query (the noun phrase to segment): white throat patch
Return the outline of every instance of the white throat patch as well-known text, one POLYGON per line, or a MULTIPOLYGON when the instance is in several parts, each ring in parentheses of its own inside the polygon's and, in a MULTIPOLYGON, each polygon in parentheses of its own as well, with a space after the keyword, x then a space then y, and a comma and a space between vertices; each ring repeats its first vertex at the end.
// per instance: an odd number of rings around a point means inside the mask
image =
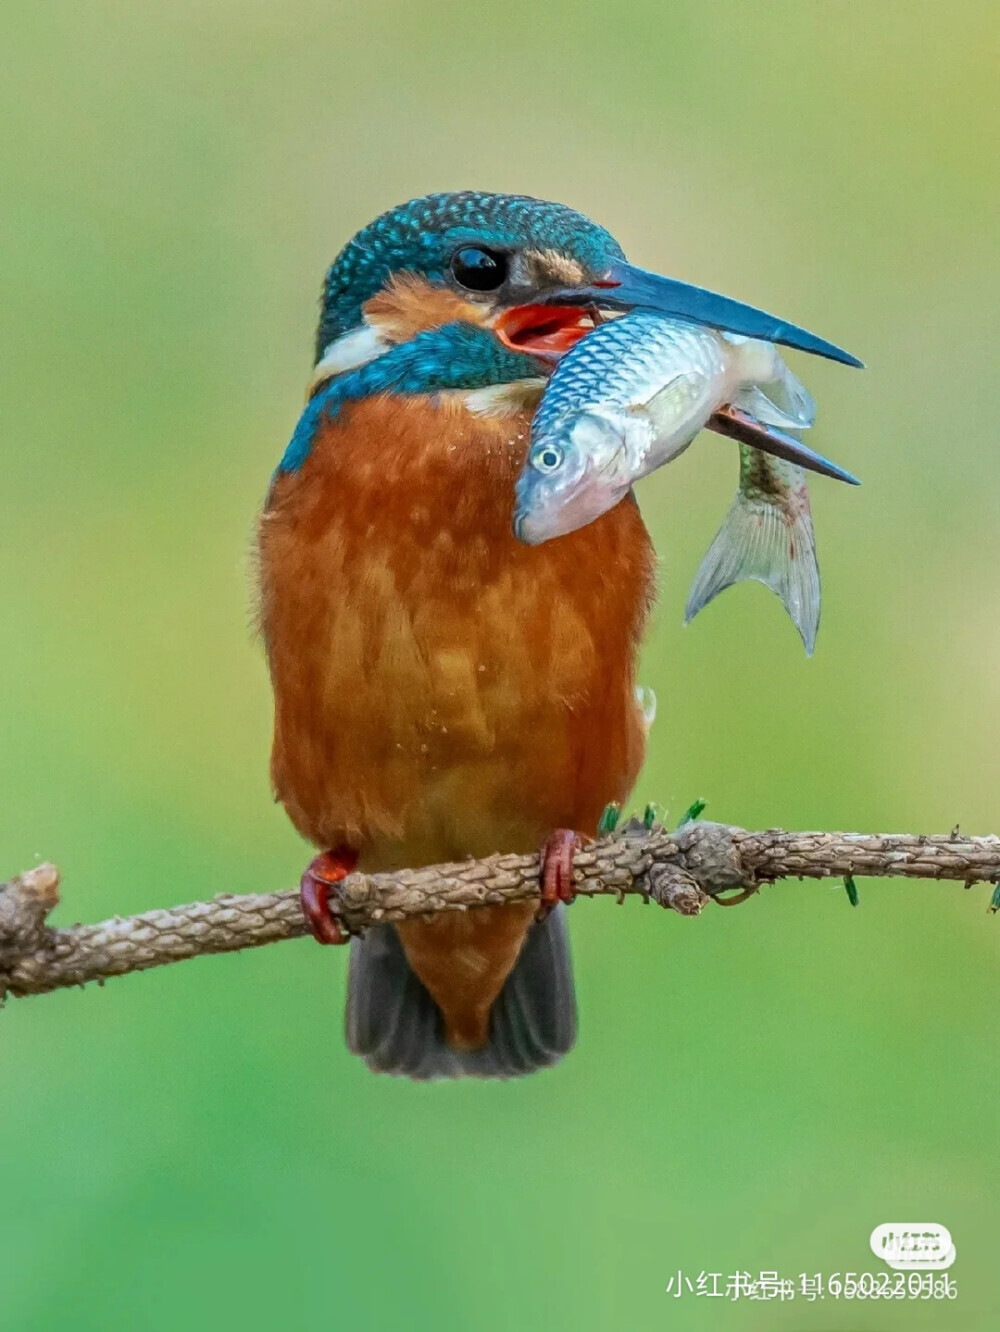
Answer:
POLYGON ((356 369, 382 355, 392 344, 385 340, 378 329, 366 324, 337 338, 325 348, 319 361, 316 365, 309 386, 310 393, 319 383, 348 371, 356 369))
POLYGON ((466 408, 475 414, 483 416, 506 416, 516 414, 526 409, 533 410, 539 402, 547 381, 541 377, 528 377, 520 380, 464 391, 463 395, 466 408))

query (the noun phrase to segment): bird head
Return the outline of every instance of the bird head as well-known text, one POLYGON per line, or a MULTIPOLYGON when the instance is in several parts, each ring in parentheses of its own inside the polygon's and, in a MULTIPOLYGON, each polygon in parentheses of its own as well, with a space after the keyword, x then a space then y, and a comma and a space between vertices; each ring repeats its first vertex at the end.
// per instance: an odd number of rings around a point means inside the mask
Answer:
POLYGON ((543 305, 545 298, 568 286, 580 291, 625 259, 619 245, 606 230, 569 207, 522 196, 456 192, 420 197, 385 213, 360 231, 336 258, 325 279, 316 352, 320 361, 335 342, 368 324, 378 327, 388 341, 400 341, 405 333, 462 318, 477 326, 495 329, 501 341, 520 350, 536 350, 547 356, 559 350, 556 325, 586 325, 585 301, 562 307, 543 305))
POLYGON ((280 467, 296 471, 308 455, 318 422, 348 400, 379 392, 431 393, 443 390, 478 390, 526 382, 540 384, 561 356, 607 314, 644 308, 749 337, 780 343, 851 364, 861 363, 825 340, 751 306, 631 265, 610 233, 580 213, 563 205, 523 196, 466 192, 427 195, 396 207, 369 223, 346 245, 328 271, 323 290, 310 405, 301 419, 280 467))
POLYGON ((317 365, 332 356, 339 341, 373 327, 390 346, 422 330, 460 319, 491 331, 502 345, 550 364, 591 327, 598 312, 646 308, 747 336, 780 343, 856 365, 853 357, 812 334, 753 307, 676 280, 650 273, 627 263, 619 243, 605 229, 570 207, 524 196, 455 191, 418 198, 386 212, 360 231, 346 246, 329 269, 324 286, 316 350, 317 365))

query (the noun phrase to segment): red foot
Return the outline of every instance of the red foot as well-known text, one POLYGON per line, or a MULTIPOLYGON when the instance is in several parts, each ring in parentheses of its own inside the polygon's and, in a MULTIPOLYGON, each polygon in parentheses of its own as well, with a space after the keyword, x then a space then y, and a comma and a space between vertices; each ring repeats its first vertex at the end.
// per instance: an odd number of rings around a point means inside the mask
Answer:
POLYGON ((348 936, 329 908, 330 890, 356 868, 358 853, 351 848, 341 845, 334 849, 317 855, 308 866, 300 880, 300 900, 303 912, 315 939, 321 944, 338 945, 348 942, 348 936))
POLYGON ((575 854, 582 844, 579 835, 573 831, 565 829, 557 829, 547 837, 541 848, 541 905, 536 918, 543 921, 559 901, 572 903, 576 895, 573 885, 573 870, 575 854))

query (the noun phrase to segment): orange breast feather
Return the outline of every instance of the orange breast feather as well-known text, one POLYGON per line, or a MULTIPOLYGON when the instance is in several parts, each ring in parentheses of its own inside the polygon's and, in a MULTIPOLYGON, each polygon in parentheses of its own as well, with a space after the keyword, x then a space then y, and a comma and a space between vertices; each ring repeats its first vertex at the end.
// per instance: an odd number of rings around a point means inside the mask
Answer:
POLYGON ((379 397, 347 406, 322 429, 300 473, 278 476, 260 530, 261 621, 276 698, 272 773, 275 790, 299 832, 322 848, 346 843, 358 849, 362 869, 388 869, 536 847, 552 828, 565 826, 591 835, 605 803, 627 797, 643 758, 644 728, 634 697, 634 661, 652 593, 653 559, 648 536, 631 497, 583 530, 534 548, 517 542, 512 533, 513 486, 528 446, 530 414, 490 418, 471 415, 457 396, 449 402, 379 397))

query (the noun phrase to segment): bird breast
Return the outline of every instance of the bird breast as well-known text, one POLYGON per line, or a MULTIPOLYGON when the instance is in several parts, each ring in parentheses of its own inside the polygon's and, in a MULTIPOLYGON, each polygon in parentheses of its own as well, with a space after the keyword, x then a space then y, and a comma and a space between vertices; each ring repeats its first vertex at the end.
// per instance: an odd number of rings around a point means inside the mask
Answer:
POLYGON ((551 826, 593 828, 605 802, 626 795, 641 761, 644 734, 633 694, 635 653, 651 597, 653 552, 631 498, 584 530, 538 548, 525 547, 512 536, 513 487, 528 446, 530 413, 487 419, 471 414, 455 399, 375 397, 349 406, 323 428, 301 472, 277 477, 260 530, 260 617, 276 697, 273 785, 300 832, 322 846, 345 841, 362 848, 362 863, 387 867, 533 847, 551 826))

